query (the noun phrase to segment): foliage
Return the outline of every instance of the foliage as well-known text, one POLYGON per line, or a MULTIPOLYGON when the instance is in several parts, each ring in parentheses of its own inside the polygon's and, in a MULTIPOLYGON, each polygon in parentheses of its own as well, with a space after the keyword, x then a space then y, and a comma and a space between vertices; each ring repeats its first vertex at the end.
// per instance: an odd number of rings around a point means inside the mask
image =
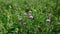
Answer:
POLYGON ((0 34, 60 34, 60 22, 59 21, 60 21, 60 14, 59 13, 60 13, 60 0, 0 0, 0 34), (32 14, 32 16, 33 18, 29 18, 30 15, 32 14), (52 20, 50 22, 49 21, 46 21, 46 19, 52 20), (31 11, 31 14, 28 12, 31 11), (24 13, 26 13, 24 14, 24 13), (20 19, 20 18, 22 18, 20 19), (25 15, 26 14, 26 15, 25 15))

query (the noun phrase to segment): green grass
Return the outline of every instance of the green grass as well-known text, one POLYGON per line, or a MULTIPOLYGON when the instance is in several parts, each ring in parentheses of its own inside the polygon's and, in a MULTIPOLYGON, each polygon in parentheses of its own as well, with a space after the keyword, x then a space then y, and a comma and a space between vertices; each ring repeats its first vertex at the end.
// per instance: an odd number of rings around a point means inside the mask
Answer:
POLYGON ((0 0, 0 34, 15 34, 13 33, 18 34, 60 34, 60 23, 59 25, 60 21, 60 0, 0 0), (33 19, 29 18, 29 11, 31 11, 32 9, 32 15, 34 18, 33 19), (48 22, 46 22, 46 18, 47 20, 48 18, 52 21, 48 22), (27 15, 24 15, 24 13, 27 13, 27 15), (18 19, 22 18, 22 20, 20 20, 18 19), (58 22, 59 22, 59 23, 58 24, 58 22))

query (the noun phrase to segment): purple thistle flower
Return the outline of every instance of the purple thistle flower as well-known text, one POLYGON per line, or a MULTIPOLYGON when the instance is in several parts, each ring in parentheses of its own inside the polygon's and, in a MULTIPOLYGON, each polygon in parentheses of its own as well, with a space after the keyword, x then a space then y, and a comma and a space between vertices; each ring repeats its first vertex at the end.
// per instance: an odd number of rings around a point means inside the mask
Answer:
POLYGON ((33 19, 33 16, 31 15, 30 14, 29 18, 33 19))
POLYGON ((46 22, 51 22, 51 20, 50 19, 46 19, 46 22))

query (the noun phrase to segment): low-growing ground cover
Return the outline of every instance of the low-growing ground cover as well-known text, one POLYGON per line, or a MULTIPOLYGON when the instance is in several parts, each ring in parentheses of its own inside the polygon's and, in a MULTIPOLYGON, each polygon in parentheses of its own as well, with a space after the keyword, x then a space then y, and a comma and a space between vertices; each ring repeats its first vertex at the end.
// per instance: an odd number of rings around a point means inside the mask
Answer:
POLYGON ((0 34, 60 34, 60 0, 0 0, 0 34))

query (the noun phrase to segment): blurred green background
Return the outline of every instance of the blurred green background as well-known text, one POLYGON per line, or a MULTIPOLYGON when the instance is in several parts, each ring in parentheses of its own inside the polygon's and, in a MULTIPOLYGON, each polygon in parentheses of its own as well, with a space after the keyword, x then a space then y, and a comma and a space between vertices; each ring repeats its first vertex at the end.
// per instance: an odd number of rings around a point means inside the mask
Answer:
POLYGON ((0 0, 0 34, 60 34, 60 0, 0 0), (33 19, 31 19, 29 18, 29 11, 31 11, 33 16, 33 19), (46 22, 46 19, 50 19, 51 21, 50 22, 46 22), (27 15, 24 14, 26 11, 27 15), (22 19, 21 18, 22 18, 22 19), (21 19, 21 20, 20 20, 21 19))

